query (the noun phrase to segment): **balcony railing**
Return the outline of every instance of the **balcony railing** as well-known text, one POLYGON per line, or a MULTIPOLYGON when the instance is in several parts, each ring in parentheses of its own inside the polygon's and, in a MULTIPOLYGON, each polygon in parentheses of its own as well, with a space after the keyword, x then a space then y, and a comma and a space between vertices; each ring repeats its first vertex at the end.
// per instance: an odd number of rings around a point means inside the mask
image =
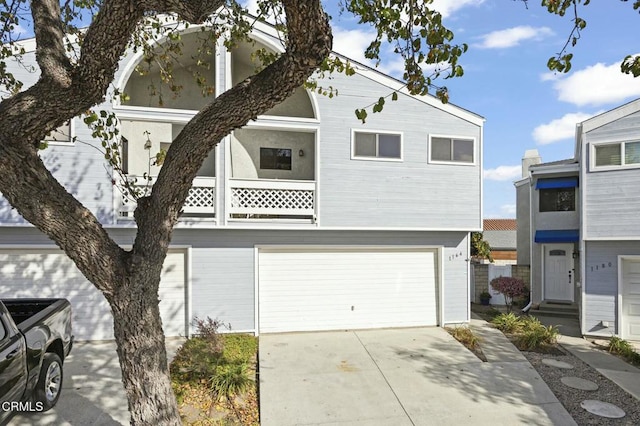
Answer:
MULTIPOLYGON (((183 207, 183 216, 200 217, 215 217, 216 191, 215 185, 216 177, 196 177, 190 190, 187 198, 183 207)), ((121 217, 133 217, 133 212, 136 206, 135 202, 122 203, 120 211, 121 217)), ((145 182, 144 178, 140 176, 129 176, 129 178, 138 178, 138 182, 145 182)), ((143 190, 145 185, 135 185, 143 190)), ((152 185, 155 180, 154 176, 149 184, 152 185)))
POLYGON ((236 218, 256 219, 265 218, 293 218, 312 219, 314 215, 315 199, 315 181, 269 180, 259 180, 231 179, 230 184, 230 204, 229 217, 236 218))

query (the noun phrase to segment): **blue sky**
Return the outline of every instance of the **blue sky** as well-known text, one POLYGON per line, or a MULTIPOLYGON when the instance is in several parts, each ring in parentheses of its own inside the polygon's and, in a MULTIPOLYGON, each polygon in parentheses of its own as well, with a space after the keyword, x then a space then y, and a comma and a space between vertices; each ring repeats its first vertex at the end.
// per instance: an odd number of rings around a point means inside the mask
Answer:
MULTIPOLYGON (((484 218, 515 217, 515 189, 512 183, 521 177, 521 159, 526 149, 537 149, 545 162, 573 157, 575 124, 640 96, 640 79, 621 74, 618 66, 625 55, 639 53, 640 15, 632 7, 632 3, 615 0, 597 0, 581 10, 581 16, 588 22, 574 51, 573 67, 569 74, 552 74, 546 67, 547 60, 564 46, 572 27, 570 14, 564 17, 549 14, 537 1, 530 1, 527 9, 521 1, 471 0, 436 0, 433 5, 444 14, 444 23, 454 32, 456 41, 468 43, 469 51, 460 59, 466 73, 463 78, 440 82, 448 86, 452 102, 485 117, 484 150, 484 218)), ((351 17, 335 13, 334 2, 326 2, 328 11, 334 16, 334 50, 366 63, 361 54, 370 38, 371 29, 360 25, 351 17)), ((398 59, 389 55, 381 65, 382 70, 400 78, 398 59)))

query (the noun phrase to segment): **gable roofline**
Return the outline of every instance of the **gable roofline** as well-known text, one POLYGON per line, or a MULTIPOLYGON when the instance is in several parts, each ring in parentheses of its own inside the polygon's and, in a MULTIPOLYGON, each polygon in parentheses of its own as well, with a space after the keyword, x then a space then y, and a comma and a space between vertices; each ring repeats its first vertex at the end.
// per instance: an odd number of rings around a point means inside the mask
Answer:
POLYGON ((586 133, 607 124, 611 122, 640 111, 640 98, 638 98, 618 107, 595 116, 584 121, 578 124, 581 129, 582 133, 586 133))
MULTIPOLYGON (((393 90, 448 113, 456 117, 460 118, 480 127, 484 126, 485 118, 477 114, 451 103, 443 103, 433 95, 429 94, 423 96, 411 94, 406 87, 406 83, 371 67, 354 60, 342 54, 332 51, 331 55, 347 60, 358 65, 355 69, 356 73, 393 90)), ((279 35, 275 27, 268 23, 260 21, 256 21, 252 32, 260 32, 266 35, 279 39, 279 35)), ((35 51, 36 47, 36 42, 34 37, 16 42, 16 47, 22 47, 27 52, 35 51)), ((199 27, 199 25, 191 25, 190 28, 199 27)))

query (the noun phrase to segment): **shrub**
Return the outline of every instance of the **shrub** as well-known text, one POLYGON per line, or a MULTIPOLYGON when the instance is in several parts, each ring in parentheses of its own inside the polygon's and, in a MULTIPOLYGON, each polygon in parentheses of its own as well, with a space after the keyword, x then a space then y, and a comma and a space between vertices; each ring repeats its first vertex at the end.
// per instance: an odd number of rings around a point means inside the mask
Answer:
POLYGON ((213 320, 209 318, 202 320, 195 318, 194 323, 196 330, 193 337, 187 340, 178 350, 170 367, 170 372, 173 377, 185 382, 205 379, 209 379, 215 372, 218 365, 222 362, 224 346, 224 341, 217 329, 223 324, 217 320, 213 320))
POLYGON ((460 326, 452 328, 445 329, 458 341, 463 344, 467 348, 472 350, 477 349, 480 342, 480 340, 472 331, 469 327, 463 327, 460 326))
POLYGON ((549 348, 557 343, 557 338, 559 334, 559 329, 555 326, 544 326, 537 318, 531 317, 525 317, 522 321, 522 328, 516 338, 516 344, 520 350, 530 351, 533 350, 544 350, 549 348))
POLYGON ((256 354, 258 345, 258 340, 255 336, 247 334, 226 334, 224 337, 224 346, 223 355, 225 362, 232 363, 239 363, 252 361, 256 354))
POLYGON ((501 331, 505 333, 515 333, 523 329, 523 320, 511 312, 510 312, 506 314, 501 314, 495 317, 491 322, 494 325, 501 331))
POLYGON ((617 354, 622 356, 628 361, 633 364, 640 365, 640 354, 636 352, 633 346, 627 341, 616 336, 614 336, 610 340, 608 346, 609 352, 617 354))
POLYGON ((491 280, 490 284, 494 289, 504 295, 508 311, 510 312, 512 308, 513 299, 523 297, 527 295, 527 289, 523 281, 520 279, 512 277, 504 277, 500 276, 491 280))
POLYGON ((230 400, 234 396, 244 392, 252 382, 252 380, 249 376, 249 369, 246 363, 240 363, 236 364, 228 364, 222 365, 217 368, 216 374, 212 376, 210 380, 211 384, 211 389, 215 397, 219 400, 226 399, 230 400))

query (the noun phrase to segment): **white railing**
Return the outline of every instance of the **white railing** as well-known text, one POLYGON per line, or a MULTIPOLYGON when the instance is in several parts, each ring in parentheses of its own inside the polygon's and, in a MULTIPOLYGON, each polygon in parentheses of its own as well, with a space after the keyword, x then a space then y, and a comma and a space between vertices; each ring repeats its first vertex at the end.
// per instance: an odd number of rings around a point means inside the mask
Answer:
MULTIPOLYGON (((187 198, 183 207, 183 215, 196 215, 202 217, 215 217, 216 188, 215 187, 216 177, 196 177, 190 190, 187 198)), ((123 217, 133 217, 133 212, 136 206, 135 202, 130 201, 125 204, 123 202, 120 210, 123 217)), ((146 186, 142 183, 147 180, 141 176, 129 176, 130 179, 137 178, 138 185, 134 185, 142 190, 146 186)), ((149 183, 151 186, 155 180, 154 176, 149 183)))
POLYGON ((228 212, 231 217, 237 217, 244 214, 248 218, 257 218, 267 216, 298 216, 313 217, 315 202, 315 181, 269 180, 259 180, 233 179, 230 182, 230 211, 228 212))

